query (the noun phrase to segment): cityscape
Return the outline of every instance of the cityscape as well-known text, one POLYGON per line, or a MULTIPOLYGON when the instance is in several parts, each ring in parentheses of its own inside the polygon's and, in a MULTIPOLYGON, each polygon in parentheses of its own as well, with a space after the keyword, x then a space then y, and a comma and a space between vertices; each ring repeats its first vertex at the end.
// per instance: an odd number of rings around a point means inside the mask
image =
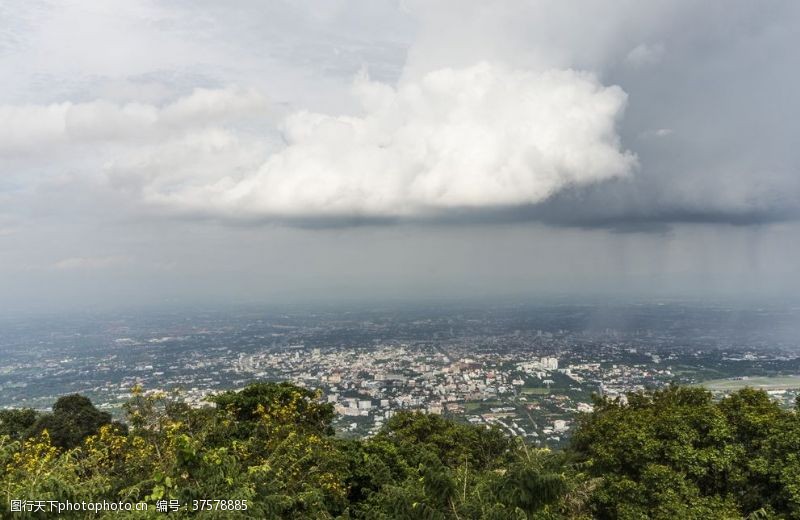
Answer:
POLYGON ((509 435, 546 447, 562 446, 580 414, 592 411, 594 396, 625 399, 625 394, 675 384, 704 385, 718 396, 747 385, 762 388, 785 407, 793 406, 800 387, 800 357, 794 328, 799 321, 800 308, 781 305, 752 310, 733 305, 672 302, 609 305, 566 302, 539 304, 457 304, 338 308, 244 308, 221 311, 174 311, 47 318, 4 318, 1 350, 5 361, 0 371, 0 407, 30 407, 46 411, 61 394, 85 394, 99 407, 117 416, 136 385, 148 392, 174 394, 194 406, 210 406, 205 397, 217 391, 240 388, 255 381, 288 381, 319 392, 319 400, 332 404, 337 412, 335 427, 340 436, 372 436, 398 410, 417 410, 475 424, 496 425, 509 435))

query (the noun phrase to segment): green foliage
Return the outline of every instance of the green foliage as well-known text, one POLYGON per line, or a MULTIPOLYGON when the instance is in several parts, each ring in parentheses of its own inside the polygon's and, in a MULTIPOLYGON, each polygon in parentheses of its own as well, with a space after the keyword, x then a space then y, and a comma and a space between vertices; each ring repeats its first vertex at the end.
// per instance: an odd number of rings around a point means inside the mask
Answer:
POLYGON ((794 412, 782 410, 762 391, 745 388, 716 403, 707 391, 696 388, 671 387, 665 390, 628 395, 627 401, 604 399, 597 400, 594 413, 584 416, 572 440, 571 450, 586 463, 591 475, 603 479, 591 499, 595 517, 602 518, 739 518, 764 514, 772 518, 800 518, 797 478, 800 474, 797 454, 800 447, 800 424, 794 412))
MULTIPOLYGON (((179 500, 183 505, 210 498, 247 500, 248 510, 170 513, 170 518, 407 519, 522 519, 800 518, 800 422, 795 412, 780 409, 765 393, 746 388, 717 403, 704 389, 675 388, 629 395, 626 400, 597 399, 595 411, 582 417, 569 449, 560 452, 538 449, 493 428, 475 426, 421 413, 398 412, 375 437, 358 440, 336 438, 332 431, 333 410, 313 392, 290 384, 257 383, 237 392, 225 392, 210 398, 215 407, 190 408, 176 395, 143 392, 139 387, 125 406, 127 428, 114 422, 84 397, 72 395, 58 400, 52 414, 40 415, 30 410, 0 412, 0 517, 9 516, 9 499, 150 502, 150 513, 107 513, 105 518, 161 518, 152 505, 158 500, 179 500)), ((98 517, 74 512, 70 518, 98 517)))
POLYGON ((6 435, 16 440, 20 440, 26 437, 30 436, 32 428, 38 419, 40 414, 34 410, 29 408, 21 409, 0 410, 0 436, 6 435))
POLYGON ((38 418, 31 428, 33 434, 39 434, 45 431, 49 433, 50 439, 53 445, 60 448, 68 449, 78 446, 87 437, 97 432, 101 426, 111 423, 111 417, 109 413, 98 410, 89 399, 78 394, 74 394, 60 397, 54 405, 52 413, 43 415, 38 418))
POLYGON ((283 381, 277 384, 271 383, 255 383, 238 392, 228 391, 210 398, 217 408, 227 412, 232 416, 240 430, 247 430, 252 423, 265 420, 290 424, 296 429, 311 433, 333 435, 331 424, 334 418, 333 405, 318 403, 318 394, 283 381))
POLYGON ((400 412, 391 418, 376 439, 389 441, 403 451, 407 459, 416 463, 424 461, 418 459, 431 456, 446 464, 468 464, 475 468, 485 469, 492 467, 505 466, 514 451, 514 444, 498 427, 490 428, 477 427, 444 419, 437 415, 408 412, 400 412))
POLYGON ((562 463, 547 450, 534 450, 507 437, 499 429, 463 424, 432 415, 406 412, 394 415, 377 436, 361 443, 361 453, 357 455, 366 471, 379 477, 379 484, 363 485, 366 480, 357 469, 352 473, 359 479, 350 489, 358 489, 361 495, 352 499, 354 515, 360 518, 535 518, 555 512, 557 503, 569 486, 562 463))

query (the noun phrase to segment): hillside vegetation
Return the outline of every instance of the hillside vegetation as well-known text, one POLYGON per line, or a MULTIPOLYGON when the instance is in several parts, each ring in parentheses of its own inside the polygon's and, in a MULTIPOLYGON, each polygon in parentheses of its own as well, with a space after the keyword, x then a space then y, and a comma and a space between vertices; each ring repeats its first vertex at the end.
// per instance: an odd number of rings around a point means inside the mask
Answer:
POLYGON ((401 519, 635 519, 800 518, 800 420, 796 411, 781 410, 764 392, 745 388, 718 402, 704 389, 680 387, 629 395, 627 401, 597 399, 594 412, 580 417, 569 448, 554 453, 505 436, 501 431, 412 412, 397 413, 375 437, 358 440, 336 438, 332 431, 333 407, 319 402, 317 394, 288 383, 257 383, 237 392, 225 392, 212 398, 215 407, 196 409, 165 395, 145 395, 139 388, 125 406, 126 424, 115 423, 83 397, 75 395, 60 398, 49 415, 27 410, 0 411, 0 518, 51 518, 54 514, 11 512, 11 499, 73 501, 149 502, 148 512, 64 513, 61 518, 180 518, 401 519), (246 501, 247 507, 192 511, 193 502, 218 499, 246 501), (183 508, 167 514, 156 510, 156 502, 177 500, 183 508))

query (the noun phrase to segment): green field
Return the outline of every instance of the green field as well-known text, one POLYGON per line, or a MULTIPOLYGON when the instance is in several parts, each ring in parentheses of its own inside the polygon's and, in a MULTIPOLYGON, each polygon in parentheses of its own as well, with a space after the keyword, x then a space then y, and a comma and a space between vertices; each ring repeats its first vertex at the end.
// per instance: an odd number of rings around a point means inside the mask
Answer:
POLYGON ((490 400, 488 401, 473 401, 465 403, 465 413, 474 413, 482 411, 488 411, 490 407, 508 406, 502 402, 498 400, 490 400))
POLYGON ((547 388, 535 387, 526 387, 521 389, 521 394, 526 395, 545 395, 549 394, 549 390, 547 388))
POLYGON ((733 391, 747 387, 770 390, 800 389, 800 376, 775 376, 773 377, 751 377, 747 379, 718 379, 705 381, 699 384, 711 390, 722 391, 733 391))

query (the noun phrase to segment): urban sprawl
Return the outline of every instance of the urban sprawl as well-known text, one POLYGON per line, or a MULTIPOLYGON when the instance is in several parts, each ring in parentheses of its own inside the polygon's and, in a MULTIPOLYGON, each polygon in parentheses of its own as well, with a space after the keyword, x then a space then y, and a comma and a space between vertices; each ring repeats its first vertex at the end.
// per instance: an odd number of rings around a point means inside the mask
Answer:
POLYGON ((402 409, 454 417, 477 424, 497 425, 510 435, 548 446, 560 445, 568 436, 579 413, 591 411, 595 395, 624 399, 626 393, 672 384, 704 384, 717 395, 746 385, 762 387, 786 406, 792 406, 800 388, 800 362, 795 345, 783 339, 780 328, 787 316, 778 312, 757 318, 771 325, 770 333, 724 326, 725 309, 704 308, 687 315, 685 307, 644 307, 623 311, 640 313, 623 328, 598 325, 591 307, 564 307, 395 312, 391 311, 263 314, 250 311, 236 314, 174 314, 145 319, 124 317, 54 322, 46 334, 24 321, 17 322, 0 346, 9 361, 0 368, 0 406, 46 408, 61 394, 76 392, 87 395, 100 406, 118 414, 134 386, 141 385, 148 392, 174 393, 194 406, 207 406, 207 394, 241 387, 256 380, 289 381, 319 391, 320 399, 333 404, 337 413, 336 426, 341 435, 367 436, 376 433, 388 418, 402 409), (720 324, 719 328, 695 329, 697 320, 720 324))

